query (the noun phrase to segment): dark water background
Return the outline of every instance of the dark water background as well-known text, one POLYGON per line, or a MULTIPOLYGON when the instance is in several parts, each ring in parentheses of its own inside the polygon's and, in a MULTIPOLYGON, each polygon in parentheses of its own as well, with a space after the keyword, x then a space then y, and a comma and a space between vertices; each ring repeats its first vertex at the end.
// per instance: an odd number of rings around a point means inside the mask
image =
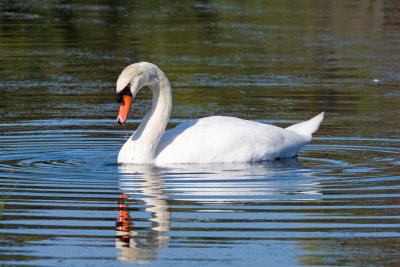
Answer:
POLYGON ((26 265, 53 266, 113 266, 146 263, 156 266, 302 266, 398 266, 400 262, 400 136, 399 132, 400 100, 400 2, 396 0, 280 1, 105 1, 21 1, 1 0, 0 5, 0 174, 1 197, 0 208, 0 262, 2 266, 26 265), (160 167, 141 166, 120 167, 115 160, 127 133, 131 134, 150 105, 151 97, 149 90, 143 90, 137 97, 126 130, 116 124, 115 82, 121 70, 127 65, 138 61, 151 61, 164 70, 173 87, 174 105, 169 128, 184 120, 211 115, 229 115, 284 126, 310 118, 324 110, 327 116, 311 144, 302 150, 298 159, 253 164, 187 165, 160 167))

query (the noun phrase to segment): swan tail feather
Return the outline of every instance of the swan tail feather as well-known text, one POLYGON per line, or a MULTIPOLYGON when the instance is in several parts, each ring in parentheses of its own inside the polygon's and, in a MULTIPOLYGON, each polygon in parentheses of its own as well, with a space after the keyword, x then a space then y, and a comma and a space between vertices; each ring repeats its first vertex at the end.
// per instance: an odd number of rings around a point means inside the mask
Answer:
POLYGON ((306 121, 292 125, 286 128, 286 129, 297 133, 303 135, 311 135, 318 130, 319 127, 324 118, 324 112, 323 112, 318 115, 307 121, 306 121))

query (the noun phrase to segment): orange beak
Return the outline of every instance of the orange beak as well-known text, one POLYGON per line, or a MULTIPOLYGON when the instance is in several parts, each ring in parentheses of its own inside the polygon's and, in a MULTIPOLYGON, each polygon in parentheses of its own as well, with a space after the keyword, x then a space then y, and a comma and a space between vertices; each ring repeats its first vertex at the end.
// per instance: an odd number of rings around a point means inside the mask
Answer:
POLYGON ((124 124, 126 121, 129 110, 132 100, 132 96, 127 95, 123 95, 123 100, 120 105, 120 108, 119 113, 117 119, 118 123, 120 124, 124 124))

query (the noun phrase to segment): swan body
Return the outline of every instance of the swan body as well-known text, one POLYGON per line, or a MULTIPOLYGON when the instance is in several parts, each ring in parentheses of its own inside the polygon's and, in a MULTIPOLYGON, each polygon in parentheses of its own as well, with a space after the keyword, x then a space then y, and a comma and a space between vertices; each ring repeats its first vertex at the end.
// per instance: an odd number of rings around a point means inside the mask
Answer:
POLYGON ((170 130, 165 131, 169 118, 172 106, 172 96, 169 81, 161 70, 153 64, 145 62, 131 64, 122 71, 117 81, 117 101, 121 103, 120 111, 117 119, 119 123, 124 123, 130 106, 130 102, 143 86, 149 86, 153 94, 153 102, 151 110, 146 115, 136 131, 127 141, 120 150, 117 163, 154 164, 159 165, 173 163, 216 163, 239 162, 250 162, 294 157, 302 147, 311 141, 312 135, 318 128, 323 119, 323 112, 310 120, 293 125, 285 129, 275 126, 237 118, 224 116, 212 116, 184 122, 170 130))

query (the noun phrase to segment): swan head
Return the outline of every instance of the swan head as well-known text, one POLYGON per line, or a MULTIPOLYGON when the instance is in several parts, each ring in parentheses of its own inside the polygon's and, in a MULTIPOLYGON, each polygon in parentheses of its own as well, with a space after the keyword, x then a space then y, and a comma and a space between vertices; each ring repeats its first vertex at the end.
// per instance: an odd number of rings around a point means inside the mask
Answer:
POLYGON ((157 82, 157 74, 159 70, 158 67, 153 64, 146 62, 141 62, 139 63, 135 63, 130 65, 123 70, 119 76, 116 84, 117 102, 120 103, 120 110, 117 119, 117 123, 121 124, 125 123, 129 110, 132 100, 141 88, 147 85, 151 85, 152 83, 157 82))

